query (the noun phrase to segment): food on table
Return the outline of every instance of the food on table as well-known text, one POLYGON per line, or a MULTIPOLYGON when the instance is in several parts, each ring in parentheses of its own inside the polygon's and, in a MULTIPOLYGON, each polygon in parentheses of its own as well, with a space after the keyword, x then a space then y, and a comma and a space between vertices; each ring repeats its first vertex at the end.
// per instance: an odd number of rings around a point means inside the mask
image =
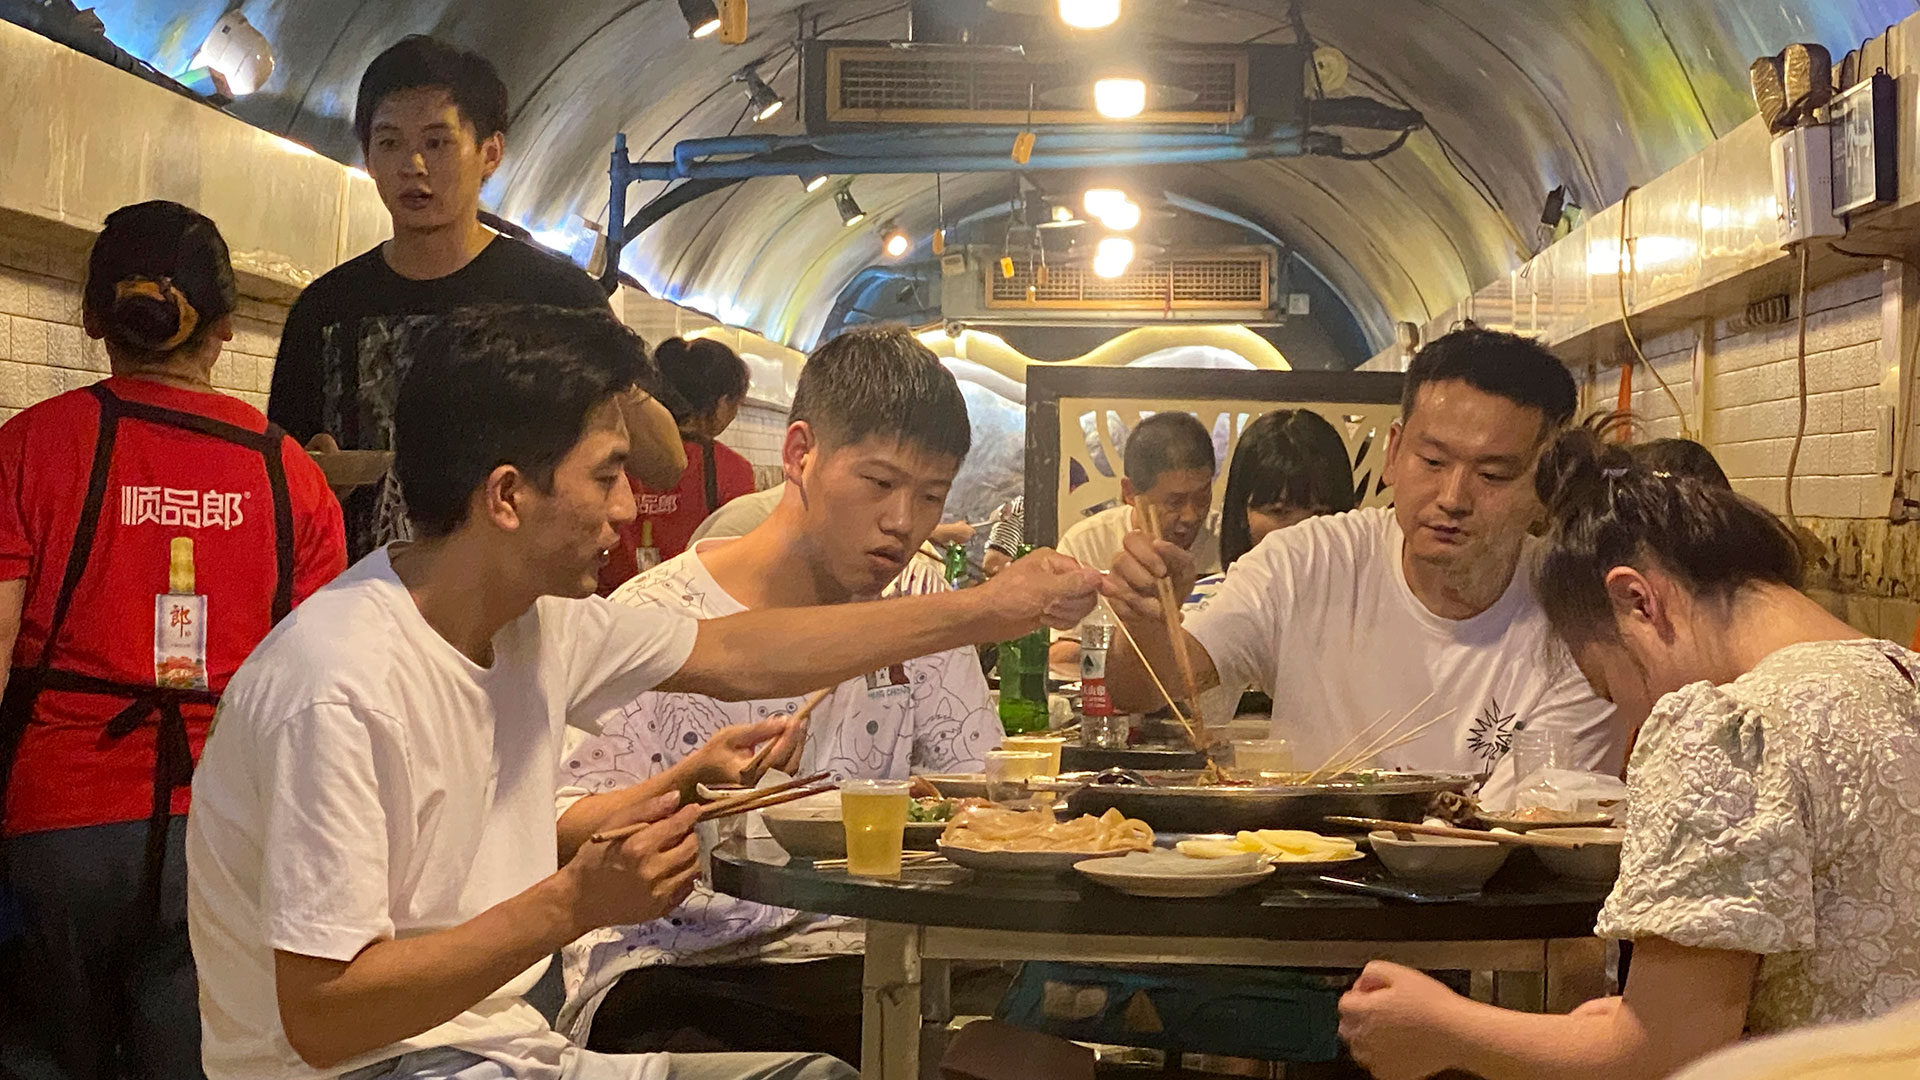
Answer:
POLYGON ((1587 816, 1571 811, 1536 806, 1522 808, 1494 815, 1501 819, 1524 823, 1553 823, 1580 820, 1587 816))
POLYGON ((989 806, 966 808, 952 820, 942 838, 943 845, 982 851, 1051 851, 1095 853, 1151 850, 1155 834, 1149 825, 1112 809, 1097 818, 1088 814, 1062 823, 1050 808, 1018 811, 989 806))
POLYGON ((1233 840, 1187 840, 1174 845, 1181 854, 1196 858, 1221 859, 1250 854, 1260 855, 1274 862, 1324 862, 1351 859, 1357 851, 1356 842, 1344 838, 1324 836, 1309 830, 1275 830, 1240 831, 1233 840))
POLYGON ((951 820, 957 808, 956 800, 932 798, 918 798, 910 805, 908 821, 912 823, 944 823, 951 820))

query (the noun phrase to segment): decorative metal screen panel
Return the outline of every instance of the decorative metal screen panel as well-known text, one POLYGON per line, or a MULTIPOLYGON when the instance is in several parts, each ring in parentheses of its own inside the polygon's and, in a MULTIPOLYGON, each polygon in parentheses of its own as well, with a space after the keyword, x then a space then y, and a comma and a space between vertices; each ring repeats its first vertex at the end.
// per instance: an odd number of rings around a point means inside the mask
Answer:
POLYGON ((1082 262, 1047 265, 1043 284, 1038 263, 1016 260, 1014 276, 1005 278, 996 263, 986 265, 988 308, 1022 310, 1057 308, 1142 310, 1186 309, 1266 311, 1271 303, 1273 256, 1268 252, 1170 254, 1161 258, 1136 261, 1123 276, 1111 279, 1101 278, 1082 262))
MULTIPOLYGON (((1100 123, 1104 120, 1091 108, 1059 108, 1044 101, 1051 91, 1088 84, 1092 77, 1079 57, 1027 55, 989 47, 919 47, 907 50, 858 46, 830 47, 827 54, 827 120, 835 122, 930 123, 1100 123)), ((1235 123, 1246 115, 1248 58, 1244 52, 1173 52, 1156 53, 1149 77, 1154 82, 1194 96, 1177 107, 1150 108, 1138 117, 1138 122, 1235 123)))

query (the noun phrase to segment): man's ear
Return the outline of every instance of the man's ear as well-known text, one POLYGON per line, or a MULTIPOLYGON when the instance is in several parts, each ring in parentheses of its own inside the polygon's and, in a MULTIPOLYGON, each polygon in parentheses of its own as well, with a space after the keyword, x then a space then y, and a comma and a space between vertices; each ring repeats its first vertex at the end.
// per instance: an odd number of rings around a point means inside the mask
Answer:
POLYGON ((1382 475, 1382 482, 1388 486, 1394 486, 1397 480, 1397 467, 1403 436, 1403 423, 1397 419, 1391 422, 1382 475))
POLYGON ((504 133, 495 132, 479 144, 479 150, 483 163, 483 180, 489 180, 499 167, 504 157, 504 133))
POLYGON ((515 531, 521 526, 523 519, 523 504, 529 493, 530 485, 526 476, 514 465, 500 465, 492 471, 474 497, 478 502, 475 517, 488 521, 504 531, 515 531))
POLYGON ((784 478, 792 484, 800 488, 807 465, 817 455, 819 448, 818 441, 808 421, 795 421, 787 427, 781 450, 781 461, 784 478))
POLYGON ((1121 493, 1122 501, 1130 506, 1134 505, 1138 497, 1138 493, 1131 479, 1123 476, 1121 480, 1121 493))

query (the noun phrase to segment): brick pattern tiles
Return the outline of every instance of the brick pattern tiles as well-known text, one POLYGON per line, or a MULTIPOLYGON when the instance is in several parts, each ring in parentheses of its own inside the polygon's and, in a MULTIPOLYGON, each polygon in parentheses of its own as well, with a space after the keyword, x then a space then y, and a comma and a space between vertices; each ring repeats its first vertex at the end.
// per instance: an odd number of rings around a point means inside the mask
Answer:
MULTIPOLYGON (((1807 425, 1796 473, 1795 510, 1804 517, 1867 518, 1883 516, 1875 422, 1883 362, 1881 355, 1881 276, 1866 272, 1815 290, 1808 305, 1807 380, 1807 425)), ((1726 318, 1713 322, 1714 339, 1709 355, 1709 439, 1736 489, 1779 511, 1783 506, 1785 476, 1798 414, 1797 329, 1793 323, 1733 333, 1726 318)))
MULTIPOLYGON (((81 263, 79 258, 0 246, 0 323, 0 423, 43 399, 91 384, 110 373, 103 345, 87 337, 81 327, 81 263)), ((235 319, 235 335, 212 371, 213 384, 264 411, 280 331, 286 317, 286 307, 242 298, 235 319)))
POLYGON ((734 422, 721 437, 720 442, 739 453, 753 465, 757 489, 764 490, 781 482, 780 452, 787 423, 787 410, 749 401, 743 406, 734 422))

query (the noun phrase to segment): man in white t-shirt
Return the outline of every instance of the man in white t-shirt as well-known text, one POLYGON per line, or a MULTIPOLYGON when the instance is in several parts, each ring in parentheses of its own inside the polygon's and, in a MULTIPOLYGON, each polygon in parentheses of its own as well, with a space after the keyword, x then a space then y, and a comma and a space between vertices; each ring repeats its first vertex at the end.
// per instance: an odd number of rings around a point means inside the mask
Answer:
MULTIPOLYGON (((741 539, 711 539, 623 584, 610 596, 615 602, 709 619, 740 612, 875 601, 932 532, 971 441, 965 399, 937 357, 903 328, 850 330, 816 349, 802 370, 783 447, 784 497, 768 519, 741 539)), ((863 934, 847 920, 755 904, 698 887, 670 919, 589 934, 566 951, 569 996, 559 1026, 596 1049, 633 1052, 694 1043, 732 1050, 814 1050, 857 1062, 860 1051, 863 934)), ((921 657, 839 683, 811 715, 808 736, 798 752, 777 746, 776 764, 791 775, 831 772, 835 779, 905 779, 914 773, 978 772, 1003 733, 975 650, 967 647, 921 657)), ((793 712, 800 699, 786 697, 731 703, 683 693, 649 692, 622 706, 599 724, 604 733, 566 757, 560 782, 596 789, 633 783, 670 768, 728 726, 793 712)))
MULTIPOLYGON (((1056 549, 1097 570, 1107 571, 1129 532, 1145 532, 1147 507, 1156 511, 1164 540, 1187 552, 1197 575, 1219 572, 1219 540, 1206 524, 1212 509, 1217 457, 1211 435, 1194 415, 1176 411, 1157 413, 1141 421, 1125 440, 1121 504, 1073 523, 1061 536, 1056 549)), ((1077 672, 1080 660, 1079 640, 1075 630, 1055 634, 1049 660, 1056 669, 1077 672)))
MULTIPOLYGON (((1418 353, 1407 373, 1400 418, 1391 431, 1386 470, 1396 505, 1316 518, 1272 534, 1233 565, 1212 602, 1186 618, 1182 641, 1202 685, 1255 685, 1274 699, 1274 735, 1291 739, 1303 768, 1319 765, 1382 715, 1387 720, 1347 752, 1362 750, 1404 715, 1409 724, 1447 716, 1410 741, 1379 753, 1378 765, 1488 774, 1522 727, 1565 731, 1575 767, 1618 773, 1622 749, 1607 723, 1612 706, 1596 697, 1548 626, 1532 589, 1530 527, 1540 515, 1531 475, 1545 440, 1569 421, 1578 401, 1575 384, 1563 365, 1537 342, 1473 327, 1439 338, 1418 353)), ((1169 575, 1183 597, 1195 576, 1188 552, 1130 533, 1104 588, 1157 673, 1171 681, 1178 667, 1155 594, 1155 578, 1169 575)), ((1117 646, 1109 656, 1109 686, 1121 707, 1153 707, 1158 695, 1132 648, 1117 646)), ((1482 797, 1497 802, 1512 794, 1509 769, 1494 774, 1482 797)))
POLYGON ((553 1030, 523 997, 555 951, 594 928, 651 921, 686 899, 696 874, 695 807, 679 808, 679 790, 697 781, 735 778, 759 745, 787 730, 782 718, 728 730, 675 768, 617 793, 560 792, 555 782, 566 723, 600 716, 651 687, 730 698, 779 698, 968 642, 1071 623, 1091 608, 1094 575, 1051 553, 1008 570, 1015 583, 869 605, 752 613, 701 622, 664 610, 639 611, 590 597, 618 524, 634 518, 619 400, 647 360, 640 340, 604 313, 509 307, 455 314, 422 340, 396 408, 397 462, 418 541, 375 551, 277 626, 232 679, 194 779, 196 807, 188 822, 189 924, 200 977, 204 1067, 212 1080, 317 1080, 322 1077, 594 1080, 845 1080, 846 1066, 820 1056, 608 1056, 581 1051, 553 1030), (650 822, 626 841, 591 842, 597 831, 650 822))

